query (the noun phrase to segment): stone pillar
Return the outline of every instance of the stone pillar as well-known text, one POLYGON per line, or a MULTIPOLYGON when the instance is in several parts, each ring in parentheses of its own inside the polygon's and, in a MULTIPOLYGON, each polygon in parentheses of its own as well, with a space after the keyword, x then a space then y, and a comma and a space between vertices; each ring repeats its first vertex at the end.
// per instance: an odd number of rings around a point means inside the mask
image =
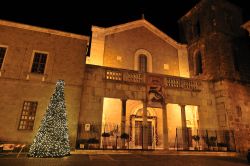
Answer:
POLYGON ((147 125, 148 127, 147 120, 147 105, 146 101, 143 101, 143 124, 142 122, 143 127, 142 128, 143 134, 142 138, 143 136, 142 142, 143 140, 142 145, 142 149, 148 149, 148 129, 147 125))
POLYGON ((162 105, 162 110, 163 126, 163 148, 164 150, 168 150, 169 146, 168 148, 168 129, 167 114, 167 105, 168 104, 164 103, 162 105))
POLYGON ((122 103, 121 119, 121 134, 124 133, 125 133, 126 121, 126 103, 127 99, 121 99, 122 103))
POLYGON ((181 109, 181 115, 182 129, 183 144, 183 148, 184 150, 187 149, 187 134, 186 136, 187 130, 186 132, 187 128, 186 121, 185 109, 185 105, 180 105, 181 109))
MULTIPOLYGON (((121 99, 122 103, 121 119, 121 134, 125 133, 126 129, 126 105, 127 99, 121 99)), ((125 146, 125 141, 126 140, 122 139, 122 148, 126 147, 125 146)))

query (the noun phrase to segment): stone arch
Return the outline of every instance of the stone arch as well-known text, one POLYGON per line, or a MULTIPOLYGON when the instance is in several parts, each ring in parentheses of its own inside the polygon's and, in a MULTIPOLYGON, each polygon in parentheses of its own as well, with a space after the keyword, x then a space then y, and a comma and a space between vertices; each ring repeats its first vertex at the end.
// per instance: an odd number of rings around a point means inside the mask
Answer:
POLYGON ((193 59, 194 61, 194 75, 198 75, 203 73, 203 69, 202 58, 202 54, 200 50, 196 50, 194 53, 193 59))
MULTIPOLYGON (((143 111, 143 107, 141 103, 140 105, 139 105, 135 107, 134 108, 131 115, 136 115, 141 114, 139 113, 143 111)), ((153 108, 148 107, 147 110, 147 115, 150 116, 156 116, 156 114, 154 110, 153 109, 153 108)))

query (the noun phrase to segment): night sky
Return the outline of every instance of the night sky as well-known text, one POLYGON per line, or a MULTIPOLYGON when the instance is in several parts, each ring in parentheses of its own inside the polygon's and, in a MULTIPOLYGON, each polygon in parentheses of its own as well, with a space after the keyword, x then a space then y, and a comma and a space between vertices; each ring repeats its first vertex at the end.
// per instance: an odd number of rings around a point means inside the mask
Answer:
MULTIPOLYGON (((18 22, 37 26, 49 28, 86 35, 89 35, 91 31, 91 25, 95 25, 103 27, 107 27, 116 25, 139 19, 141 18, 142 13, 144 13, 146 19, 158 28, 179 42, 179 36, 177 20, 191 9, 200 0, 167 0, 169 1, 161 0, 125 0, 118 0, 114 1, 108 0, 97 0, 85 1, 75 0, 67 1, 63 0, 59 1, 55 0, 46 1, 36 0, 32 2, 27 1, 14 1, 8 0, 7 2, 1 3, 0 19, 18 22), (168 5, 164 4, 168 2, 168 5)), ((243 9, 244 20, 250 19, 250 7, 247 0, 228 0, 243 9)))

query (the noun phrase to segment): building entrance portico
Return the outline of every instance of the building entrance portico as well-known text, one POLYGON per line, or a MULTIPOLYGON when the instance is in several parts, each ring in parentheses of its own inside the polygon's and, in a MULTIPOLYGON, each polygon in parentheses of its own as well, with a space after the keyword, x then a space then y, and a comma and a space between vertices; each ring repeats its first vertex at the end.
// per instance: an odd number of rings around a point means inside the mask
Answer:
MULTIPOLYGON (((217 136, 212 132, 206 132, 206 129, 211 128, 216 131, 216 119, 211 118, 215 114, 213 102, 208 95, 207 100, 199 100, 203 92, 200 89, 202 83, 195 80, 184 78, 179 78, 170 76, 156 75, 149 73, 142 73, 134 71, 129 71, 107 68, 89 68, 90 73, 96 73, 95 77, 99 76, 100 72, 103 76, 99 78, 105 78, 102 80, 104 87, 96 89, 94 94, 101 96, 89 100, 96 104, 86 103, 85 107, 89 107, 89 111, 86 117, 98 123, 100 130, 95 130, 97 134, 95 137, 100 140, 100 148, 117 149, 145 149, 184 150, 191 149, 202 144, 202 148, 208 149, 207 140, 217 136), (200 144, 194 141, 193 137, 200 138, 200 144), (209 122, 205 117, 209 114, 209 122), (203 109, 208 106, 210 111, 203 109), (91 108, 97 108, 94 113, 91 108), (109 137, 103 137, 107 133, 109 137), (107 146, 103 146, 104 142, 107 146)), ((87 137, 80 137, 89 139, 94 136, 90 135, 87 137)), ((95 123, 92 127, 94 128, 95 123)))
MULTIPOLYGON (((129 147, 129 149, 142 149, 145 144, 147 149, 156 149, 158 142, 158 134, 159 132, 157 128, 158 124, 157 118, 162 114, 157 114, 158 110, 153 108, 148 108, 146 114, 147 125, 144 124, 145 117, 143 103, 139 100, 129 100, 110 98, 104 98, 103 106, 102 127, 102 133, 106 132, 113 133, 109 138, 105 138, 109 145, 112 146, 113 142, 116 138, 119 138, 117 142, 119 148, 125 147, 129 147), (129 138, 125 142, 120 139, 120 136, 124 133, 129 134, 129 138), (114 128, 116 133, 117 134, 113 135, 114 128)), ((104 138, 100 139, 104 140, 104 138)))
POLYGON ((176 147, 176 139, 177 129, 183 129, 182 134, 179 134, 179 140, 181 137, 182 141, 179 141, 179 146, 181 143, 183 147, 187 148, 187 146, 192 144, 192 133, 189 139, 188 134, 184 132, 187 127, 194 131, 198 129, 199 118, 198 117, 197 106, 173 104, 169 103, 160 108, 145 107, 146 105, 143 101, 139 100, 122 99, 110 98, 104 98, 103 107, 102 126, 101 133, 110 133, 110 136, 107 138, 101 137, 101 142, 105 142, 111 147, 115 145, 119 149, 126 147, 130 149, 163 149, 167 150, 176 147), (130 137, 125 141, 120 140, 120 136, 125 133, 130 137), (189 143, 186 143, 188 139, 189 143))
POLYGON ((153 115, 152 111, 147 110, 147 124, 146 128, 144 128, 143 123, 142 113, 142 109, 138 109, 140 110, 137 110, 136 114, 130 115, 130 123, 129 128, 130 126, 131 143, 131 147, 134 147, 134 149, 141 149, 143 148, 143 144, 145 140, 143 139, 143 135, 146 131, 147 137, 147 148, 150 149, 155 149, 158 143, 157 138, 158 138, 157 123, 157 116, 153 115))

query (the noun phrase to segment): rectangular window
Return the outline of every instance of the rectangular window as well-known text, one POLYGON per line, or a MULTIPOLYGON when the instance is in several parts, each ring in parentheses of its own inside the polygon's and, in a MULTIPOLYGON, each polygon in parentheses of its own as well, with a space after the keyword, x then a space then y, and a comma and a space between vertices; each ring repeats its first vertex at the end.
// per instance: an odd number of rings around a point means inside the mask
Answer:
POLYGON ((0 68, 1 70, 2 66, 5 55, 7 48, 5 47, 0 47, 0 68))
POLYGON ((32 73, 44 74, 47 57, 47 54, 46 53, 36 52, 34 54, 33 62, 31 70, 32 73))
POLYGON ((34 125, 35 116, 38 103, 39 102, 29 101, 24 101, 23 107, 22 109, 22 113, 20 119, 20 121, 18 129, 21 130, 32 130, 34 125))

